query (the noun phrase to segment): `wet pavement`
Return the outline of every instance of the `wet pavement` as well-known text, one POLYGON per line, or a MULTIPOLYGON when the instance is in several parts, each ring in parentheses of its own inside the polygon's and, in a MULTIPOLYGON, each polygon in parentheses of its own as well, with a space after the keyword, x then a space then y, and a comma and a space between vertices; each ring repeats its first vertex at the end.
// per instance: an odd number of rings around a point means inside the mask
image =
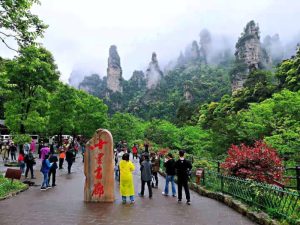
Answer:
MULTIPOLYGON (((133 205, 128 204, 122 205, 117 185, 115 186, 116 200, 114 203, 87 203, 83 202, 83 189, 84 183, 83 166, 81 159, 77 159, 73 166, 73 173, 68 175, 65 169, 60 171, 57 177, 57 187, 42 192, 39 187, 31 187, 26 191, 14 197, 0 201, 0 225, 30 225, 46 224, 53 225, 89 224, 147 225, 215 225, 250 225, 255 224, 230 208, 214 200, 200 196, 194 192, 191 192, 191 198, 192 204, 189 206, 184 203, 178 204, 176 198, 162 196, 161 193, 165 180, 160 176, 159 188, 154 190, 153 199, 136 197, 136 203, 133 205)), ((140 190, 140 179, 139 172, 137 169, 134 173, 136 195, 140 190)), ((35 182, 40 185, 42 178, 39 172, 39 163, 35 171, 37 178, 35 182)), ((0 171, 5 168, 0 165, 0 171)), ((147 187, 145 194, 147 196, 147 187)))

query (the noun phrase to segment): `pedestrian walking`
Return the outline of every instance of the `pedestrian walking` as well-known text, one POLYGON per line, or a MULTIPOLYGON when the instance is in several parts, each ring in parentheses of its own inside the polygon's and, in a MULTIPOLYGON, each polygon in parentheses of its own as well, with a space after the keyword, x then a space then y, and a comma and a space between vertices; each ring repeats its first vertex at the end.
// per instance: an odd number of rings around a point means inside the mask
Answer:
POLYGON ((81 147, 82 161, 84 164, 84 160, 85 148, 85 144, 82 142, 80 146, 81 147))
POLYGON ((25 143, 23 146, 23 151, 26 156, 29 152, 30 150, 30 144, 29 143, 25 143))
POLYGON ((49 154, 45 155, 43 160, 42 163, 41 170, 40 170, 43 174, 43 182, 41 186, 41 190, 45 190, 52 187, 49 186, 48 178, 48 174, 50 169, 52 165, 53 164, 49 162, 49 155, 47 155, 49 154))
POLYGON ((152 174, 155 180, 155 185, 153 181, 152 183, 152 187, 154 188, 158 188, 158 174, 160 167, 160 159, 156 153, 155 152, 151 153, 151 160, 152 170, 152 174))
POLYGON ((49 162, 53 164, 52 165, 49 171, 48 176, 48 180, 49 186, 50 184, 51 174, 52 176, 52 187, 55 187, 56 185, 56 171, 58 167, 57 165, 58 159, 58 158, 55 153, 51 154, 50 154, 49 158, 49 162))
POLYGON ((138 159, 138 149, 136 144, 134 144, 132 148, 133 159, 134 161, 134 158, 138 159))
POLYGON ((176 172, 177 170, 177 174, 178 182, 177 180, 178 188, 178 202, 180 203, 182 200, 182 187, 184 188, 187 202, 187 203, 189 206, 191 202, 190 199, 190 194, 188 184, 189 175, 190 171, 192 168, 192 164, 187 160, 184 157, 185 152, 182 150, 179 151, 179 156, 180 158, 176 161, 175 166, 176 172))
POLYGON ((132 173, 135 169, 135 167, 133 163, 129 160, 129 155, 130 154, 126 153, 122 156, 122 159, 119 164, 120 172, 120 191, 122 198, 122 203, 125 204, 126 204, 126 198, 129 197, 130 199, 131 204, 133 204, 135 203, 134 196, 134 186, 132 173))
POLYGON ((18 164, 22 173, 23 175, 24 173, 25 165, 24 158, 24 154, 23 150, 20 150, 18 158, 18 164))
POLYGON ((45 156, 48 155, 49 155, 50 151, 50 147, 49 149, 48 144, 44 144, 44 147, 40 150, 41 152, 41 159, 44 160, 45 156))
POLYGON ((41 141, 38 146, 38 151, 39 159, 41 159, 41 150, 44 146, 44 145, 43 141, 41 141))
POLYGON ((63 169, 63 166, 64 160, 66 156, 66 154, 63 148, 64 147, 59 147, 59 169, 63 169))
POLYGON ((71 172, 71 168, 75 158, 75 154, 73 150, 73 149, 70 148, 66 153, 66 160, 68 164, 68 174, 72 173, 71 172))
POLYGON ((36 148, 36 144, 33 138, 30 145, 30 150, 33 154, 35 152, 36 148))
POLYGON ((144 156, 144 160, 141 164, 140 171, 141 169, 141 191, 139 194, 140 197, 144 197, 144 192, 146 182, 147 183, 149 195, 149 198, 152 198, 152 189, 151 185, 152 175, 152 166, 149 158, 149 154, 145 154, 144 156))
POLYGON ((34 175, 33 166, 36 164, 35 159, 32 152, 30 150, 29 152, 26 156, 25 154, 24 161, 26 165, 25 178, 27 179, 28 177, 28 173, 30 169, 31 175, 31 179, 35 179, 34 175))
POLYGON ((16 161, 16 157, 17 147, 16 146, 12 141, 11 144, 9 148, 10 148, 11 159, 12 161, 16 161))
POLYGON ((164 166, 166 169, 166 181, 165 185, 164 192, 161 193, 165 196, 168 196, 169 190, 169 182, 171 182, 172 194, 173 197, 176 197, 176 191, 174 179, 176 173, 175 168, 175 160, 173 159, 173 155, 170 153, 169 152, 165 159, 164 166))

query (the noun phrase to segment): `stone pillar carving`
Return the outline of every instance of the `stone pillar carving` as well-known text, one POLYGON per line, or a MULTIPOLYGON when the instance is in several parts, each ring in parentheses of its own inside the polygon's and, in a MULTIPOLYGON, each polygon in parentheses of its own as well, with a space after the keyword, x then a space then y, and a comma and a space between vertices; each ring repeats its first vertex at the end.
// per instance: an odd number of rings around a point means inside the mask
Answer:
POLYGON ((114 162, 113 143, 113 139, 111 134, 108 130, 102 129, 98 129, 94 135, 92 139, 87 142, 86 147, 84 162, 84 173, 86 177, 84 191, 84 201, 89 202, 112 202, 115 200, 114 193, 114 162))

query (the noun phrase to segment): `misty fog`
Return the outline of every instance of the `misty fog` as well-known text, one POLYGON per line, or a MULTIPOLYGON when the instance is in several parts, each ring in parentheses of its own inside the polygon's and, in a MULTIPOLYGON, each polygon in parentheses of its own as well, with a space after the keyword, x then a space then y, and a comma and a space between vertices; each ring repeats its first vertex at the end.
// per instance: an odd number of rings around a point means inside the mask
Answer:
MULTIPOLYGON (((116 0, 107 1, 89 0, 84 1, 80 0, 66 1, 53 0, 49 1, 42 0, 40 6, 36 6, 33 11, 49 26, 42 41, 43 45, 53 53, 58 67, 61 72, 61 80, 67 82, 71 73, 76 74, 75 80, 82 80, 83 76, 87 76, 93 73, 97 73, 102 77, 106 75, 108 53, 110 45, 116 45, 121 59, 121 64, 124 78, 129 80, 134 70, 146 70, 151 60, 151 53, 156 51, 158 61, 162 71, 168 66, 172 65, 171 61, 176 60, 181 52, 186 53, 189 49, 193 41, 197 42, 200 48, 200 33, 203 29, 207 29, 211 35, 210 52, 208 56, 208 64, 218 60, 218 55, 226 49, 233 55, 235 51, 235 44, 248 21, 253 20, 259 24, 261 41, 262 44, 266 36, 272 37, 278 33, 279 37, 278 46, 283 46, 283 54, 285 58, 290 57, 295 51, 297 43, 300 42, 300 29, 297 23, 300 19, 300 0, 259 0, 245 1, 231 0, 227 1, 219 0, 208 1, 200 0, 166 0, 162 1, 156 0, 149 1, 133 0, 126 1, 116 0)), ((12 57, 14 53, 1 46, 1 50, 8 57, 12 57)), ((274 48, 272 52, 278 55, 278 49, 274 48)))

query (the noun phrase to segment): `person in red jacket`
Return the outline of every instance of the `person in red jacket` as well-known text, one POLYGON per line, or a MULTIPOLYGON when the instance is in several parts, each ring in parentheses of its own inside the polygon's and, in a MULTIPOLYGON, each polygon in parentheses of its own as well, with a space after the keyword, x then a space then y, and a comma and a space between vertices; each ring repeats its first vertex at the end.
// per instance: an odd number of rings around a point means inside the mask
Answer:
POLYGON ((132 148, 133 157, 133 161, 135 156, 137 160, 138 158, 138 149, 136 144, 134 144, 132 148))
POLYGON ((23 175, 24 173, 25 165, 24 158, 24 154, 23 150, 20 150, 18 158, 18 162, 20 169, 22 173, 23 175))

